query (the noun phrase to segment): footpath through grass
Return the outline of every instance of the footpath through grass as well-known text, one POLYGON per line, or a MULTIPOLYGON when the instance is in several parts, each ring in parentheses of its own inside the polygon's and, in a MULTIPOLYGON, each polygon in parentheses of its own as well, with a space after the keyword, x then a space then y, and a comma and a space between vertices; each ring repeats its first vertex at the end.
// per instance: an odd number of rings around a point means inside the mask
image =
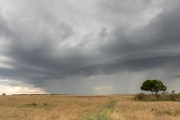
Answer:
POLYGON ((113 112, 114 110, 114 106, 116 105, 117 101, 118 100, 112 99, 111 98, 110 102, 102 106, 97 107, 96 109, 89 113, 87 115, 80 119, 81 120, 108 120, 110 116, 113 112))

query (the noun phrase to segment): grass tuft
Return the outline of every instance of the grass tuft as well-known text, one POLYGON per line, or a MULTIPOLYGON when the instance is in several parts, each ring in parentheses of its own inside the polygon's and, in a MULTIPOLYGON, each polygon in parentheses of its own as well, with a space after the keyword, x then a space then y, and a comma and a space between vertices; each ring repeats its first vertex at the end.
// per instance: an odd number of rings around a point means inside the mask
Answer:
POLYGON ((38 105, 36 103, 33 103, 29 104, 24 104, 23 107, 36 107, 38 105))

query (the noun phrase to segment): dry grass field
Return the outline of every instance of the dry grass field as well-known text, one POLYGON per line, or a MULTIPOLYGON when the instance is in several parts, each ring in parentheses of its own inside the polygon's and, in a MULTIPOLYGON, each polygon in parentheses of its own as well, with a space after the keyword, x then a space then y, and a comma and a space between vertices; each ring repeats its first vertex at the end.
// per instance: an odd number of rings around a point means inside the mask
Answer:
POLYGON ((3 120, 180 120, 180 102, 144 102, 132 100, 134 96, 117 95, 101 96, 81 96, 51 95, 11 95, 7 96, 0 96, 0 119, 3 120))

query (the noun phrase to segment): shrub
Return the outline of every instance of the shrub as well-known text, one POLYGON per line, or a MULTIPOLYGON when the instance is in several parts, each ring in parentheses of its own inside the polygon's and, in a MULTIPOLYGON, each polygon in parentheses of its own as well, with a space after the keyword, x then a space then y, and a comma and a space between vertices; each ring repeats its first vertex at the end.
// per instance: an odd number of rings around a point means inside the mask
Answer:
POLYGON ((180 94, 168 94, 154 95, 149 95, 141 94, 137 94, 135 97, 136 101, 137 100, 143 101, 141 100, 146 101, 180 101, 180 94))
POLYGON ((4 96, 7 94, 3 93, 1 94, 4 96))
POLYGON ((26 104, 23 106, 27 107, 31 107, 36 106, 38 105, 36 103, 32 103, 30 104, 26 104))
POLYGON ((142 93, 137 93, 139 94, 135 95, 135 99, 139 100, 143 100, 145 96, 145 94, 141 92, 142 93))
POLYGON ((170 93, 174 94, 176 92, 174 90, 170 93))
POLYGON ((43 103, 43 105, 48 105, 48 103, 43 103))
POLYGON ((173 94, 169 94, 169 99, 172 101, 179 101, 179 95, 173 94))

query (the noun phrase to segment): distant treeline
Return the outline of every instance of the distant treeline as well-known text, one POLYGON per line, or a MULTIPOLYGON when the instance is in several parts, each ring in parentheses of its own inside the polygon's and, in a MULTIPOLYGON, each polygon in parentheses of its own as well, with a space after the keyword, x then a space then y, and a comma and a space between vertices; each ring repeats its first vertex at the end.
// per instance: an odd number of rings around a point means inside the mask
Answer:
POLYGON ((11 94, 14 95, 70 95, 68 94, 11 94))

